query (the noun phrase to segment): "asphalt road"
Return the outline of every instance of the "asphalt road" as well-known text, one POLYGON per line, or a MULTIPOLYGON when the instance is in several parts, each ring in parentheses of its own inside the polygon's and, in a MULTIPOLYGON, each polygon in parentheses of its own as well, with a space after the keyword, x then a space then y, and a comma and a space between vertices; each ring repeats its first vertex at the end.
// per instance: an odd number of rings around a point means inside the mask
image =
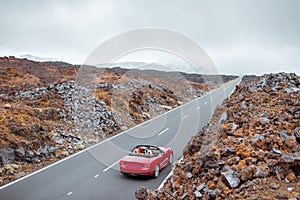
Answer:
POLYGON ((126 199, 124 200, 134 199, 134 194, 137 188, 144 186, 155 190, 161 183, 171 170, 170 166, 161 171, 160 176, 156 179, 141 177, 130 177, 122 175, 119 171, 118 162, 133 147, 138 144, 145 144, 164 145, 172 147, 174 152, 174 158, 177 159, 181 157, 183 149, 192 136, 196 134, 209 120, 214 111, 216 105, 221 104, 224 99, 231 94, 239 80, 237 79, 220 88, 213 91, 205 95, 155 118, 97 144, 70 157, 62 160, 54 164, 0 188, 0 200, 13 200, 17 199, 32 200, 58 200, 65 199, 76 200, 97 199, 101 200, 126 199))

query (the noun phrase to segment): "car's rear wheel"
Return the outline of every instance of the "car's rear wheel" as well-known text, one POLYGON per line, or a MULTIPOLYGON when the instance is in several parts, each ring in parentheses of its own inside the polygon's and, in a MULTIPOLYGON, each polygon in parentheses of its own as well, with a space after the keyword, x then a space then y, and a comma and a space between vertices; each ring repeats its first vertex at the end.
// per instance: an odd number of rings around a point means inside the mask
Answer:
POLYGON ((173 161, 173 153, 170 153, 169 161, 169 165, 171 165, 173 161))
POLYGON ((125 172, 122 172, 120 173, 126 176, 129 175, 125 172))
POLYGON ((157 178, 158 177, 160 173, 160 169, 159 165, 157 165, 155 166, 154 175, 153 173, 154 178, 157 178))

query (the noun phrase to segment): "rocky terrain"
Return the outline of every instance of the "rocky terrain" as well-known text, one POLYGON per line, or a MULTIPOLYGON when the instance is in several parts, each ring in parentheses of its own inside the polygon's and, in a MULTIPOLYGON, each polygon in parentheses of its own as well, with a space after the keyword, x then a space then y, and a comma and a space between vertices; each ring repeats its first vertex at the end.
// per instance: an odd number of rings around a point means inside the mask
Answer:
POLYGON ((286 199, 293 200, 300 199, 300 77, 295 74, 279 73, 264 75, 237 87, 235 92, 221 106, 217 108, 210 122, 195 136, 189 142, 183 152, 183 159, 175 164, 172 175, 160 190, 153 191, 141 187, 136 193, 136 199, 286 199))
POLYGON ((253 75, 244 75, 242 78, 242 80, 240 84, 242 86, 253 81, 258 78, 257 76, 253 75))
POLYGON ((128 70, 120 68, 106 69, 101 69, 89 66, 78 66, 60 62, 37 62, 25 59, 19 59, 12 57, 2 57, 0 63, 0 185, 25 175, 96 143, 105 138, 125 130, 133 126, 189 101, 194 98, 202 95, 211 89, 217 87, 225 81, 233 80, 236 76, 205 76, 180 73, 134 70, 128 70), (92 76, 88 76, 88 84, 82 83, 81 74, 82 67, 92 71, 92 76))

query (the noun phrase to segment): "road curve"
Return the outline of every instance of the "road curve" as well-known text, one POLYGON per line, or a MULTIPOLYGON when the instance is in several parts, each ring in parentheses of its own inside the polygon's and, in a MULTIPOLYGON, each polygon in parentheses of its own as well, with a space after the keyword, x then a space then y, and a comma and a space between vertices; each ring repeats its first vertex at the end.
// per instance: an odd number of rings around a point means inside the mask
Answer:
POLYGON ((164 169, 157 179, 124 176, 119 172, 118 161, 134 146, 138 144, 145 144, 164 145, 172 147, 174 152, 174 159, 181 157, 183 149, 192 136, 196 134, 210 119, 217 105, 221 104, 224 99, 232 93, 236 85, 241 79, 237 79, 207 94, 181 106, 130 129, 97 144, 58 162, 4 186, 0 187, 0 200, 58 200, 66 199, 69 200, 92 200, 99 199, 103 200, 124 199, 134 199, 134 191, 142 186, 154 189, 158 187, 171 170, 170 166, 164 169))

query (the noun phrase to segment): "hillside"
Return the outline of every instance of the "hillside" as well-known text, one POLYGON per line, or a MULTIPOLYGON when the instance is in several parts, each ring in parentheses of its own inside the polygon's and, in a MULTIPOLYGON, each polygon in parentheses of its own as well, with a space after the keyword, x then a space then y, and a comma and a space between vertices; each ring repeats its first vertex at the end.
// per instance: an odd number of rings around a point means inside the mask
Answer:
POLYGON ((12 57, 2 57, 0 63, 0 184, 4 184, 38 169, 94 144, 106 138, 125 130, 204 94, 210 89, 214 88, 226 81, 236 78, 235 76, 211 76, 191 75, 180 73, 121 69, 123 68, 101 69, 90 66, 81 66, 60 62, 37 62, 25 59, 19 59, 12 57), (85 75, 85 71, 93 73, 85 75))
POLYGON ((190 141, 185 148, 182 161, 175 164, 173 174, 159 191, 152 191, 142 188, 136 192, 137 199, 300 199, 300 100, 300 77, 295 74, 280 73, 276 74, 267 74, 239 86, 231 96, 220 106, 216 110, 210 122, 194 137, 190 141))

